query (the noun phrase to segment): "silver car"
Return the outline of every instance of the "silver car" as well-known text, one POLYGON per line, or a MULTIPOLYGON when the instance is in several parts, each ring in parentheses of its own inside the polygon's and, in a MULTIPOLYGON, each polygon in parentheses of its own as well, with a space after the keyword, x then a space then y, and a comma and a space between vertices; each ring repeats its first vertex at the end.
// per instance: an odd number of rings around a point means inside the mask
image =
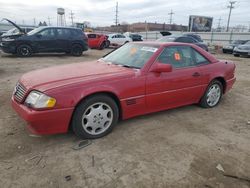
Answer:
POLYGON ((234 48, 233 52, 234 56, 239 57, 240 55, 245 56, 250 56, 250 41, 249 41, 243 45, 239 45, 239 46, 234 48))

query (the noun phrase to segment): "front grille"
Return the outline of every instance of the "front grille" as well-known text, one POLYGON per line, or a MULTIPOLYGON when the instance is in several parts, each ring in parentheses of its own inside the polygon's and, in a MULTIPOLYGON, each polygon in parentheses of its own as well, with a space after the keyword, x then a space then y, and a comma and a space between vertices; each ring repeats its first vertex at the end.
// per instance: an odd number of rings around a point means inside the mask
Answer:
POLYGON ((26 93, 26 88, 22 85, 19 83, 18 82, 15 88, 14 93, 15 94, 13 94, 15 99, 19 102, 22 102, 26 93))

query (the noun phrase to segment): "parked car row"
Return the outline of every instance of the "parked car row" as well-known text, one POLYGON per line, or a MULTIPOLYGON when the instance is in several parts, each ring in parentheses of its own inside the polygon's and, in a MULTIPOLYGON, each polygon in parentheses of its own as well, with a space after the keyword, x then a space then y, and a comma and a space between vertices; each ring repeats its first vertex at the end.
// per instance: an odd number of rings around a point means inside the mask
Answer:
POLYGON ((224 46, 223 47, 223 53, 228 53, 232 54, 236 57, 238 57, 242 55, 243 56, 250 56, 250 40, 236 40, 234 41, 228 45, 224 46))

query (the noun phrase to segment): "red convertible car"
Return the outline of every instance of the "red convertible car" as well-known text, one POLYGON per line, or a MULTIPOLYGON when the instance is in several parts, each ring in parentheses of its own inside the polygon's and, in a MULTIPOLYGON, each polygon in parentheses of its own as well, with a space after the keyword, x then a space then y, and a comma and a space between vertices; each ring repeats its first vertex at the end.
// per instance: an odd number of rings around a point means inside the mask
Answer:
POLYGON ((21 117, 28 122, 29 127, 32 132, 38 134, 44 134, 65 133, 71 128, 76 135, 82 138, 96 138, 104 136, 110 132, 119 120, 126 119, 136 116, 192 104, 200 104, 200 106, 207 108, 215 107, 220 101, 221 97, 232 87, 235 81, 235 65, 231 62, 217 59, 202 49, 192 44, 176 43, 142 42, 136 43, 131 42, 108 54, 99 60, 85 63, 70 64, 37 70, 23 75, 19 80, 12 95, 12 106, 21 117))

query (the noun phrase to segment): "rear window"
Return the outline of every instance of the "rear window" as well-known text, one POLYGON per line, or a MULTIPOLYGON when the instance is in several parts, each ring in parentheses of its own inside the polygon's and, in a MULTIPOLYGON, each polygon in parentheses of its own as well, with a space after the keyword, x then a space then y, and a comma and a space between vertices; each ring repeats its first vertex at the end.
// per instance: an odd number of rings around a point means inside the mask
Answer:
POLYGON ((71 29, 71 33, 76 36, 81 36, 85 34, 80 30, 78 29, 71 29))
POLYGON ((96 38, 96 34, 88 34, 88 38, 96 38))

